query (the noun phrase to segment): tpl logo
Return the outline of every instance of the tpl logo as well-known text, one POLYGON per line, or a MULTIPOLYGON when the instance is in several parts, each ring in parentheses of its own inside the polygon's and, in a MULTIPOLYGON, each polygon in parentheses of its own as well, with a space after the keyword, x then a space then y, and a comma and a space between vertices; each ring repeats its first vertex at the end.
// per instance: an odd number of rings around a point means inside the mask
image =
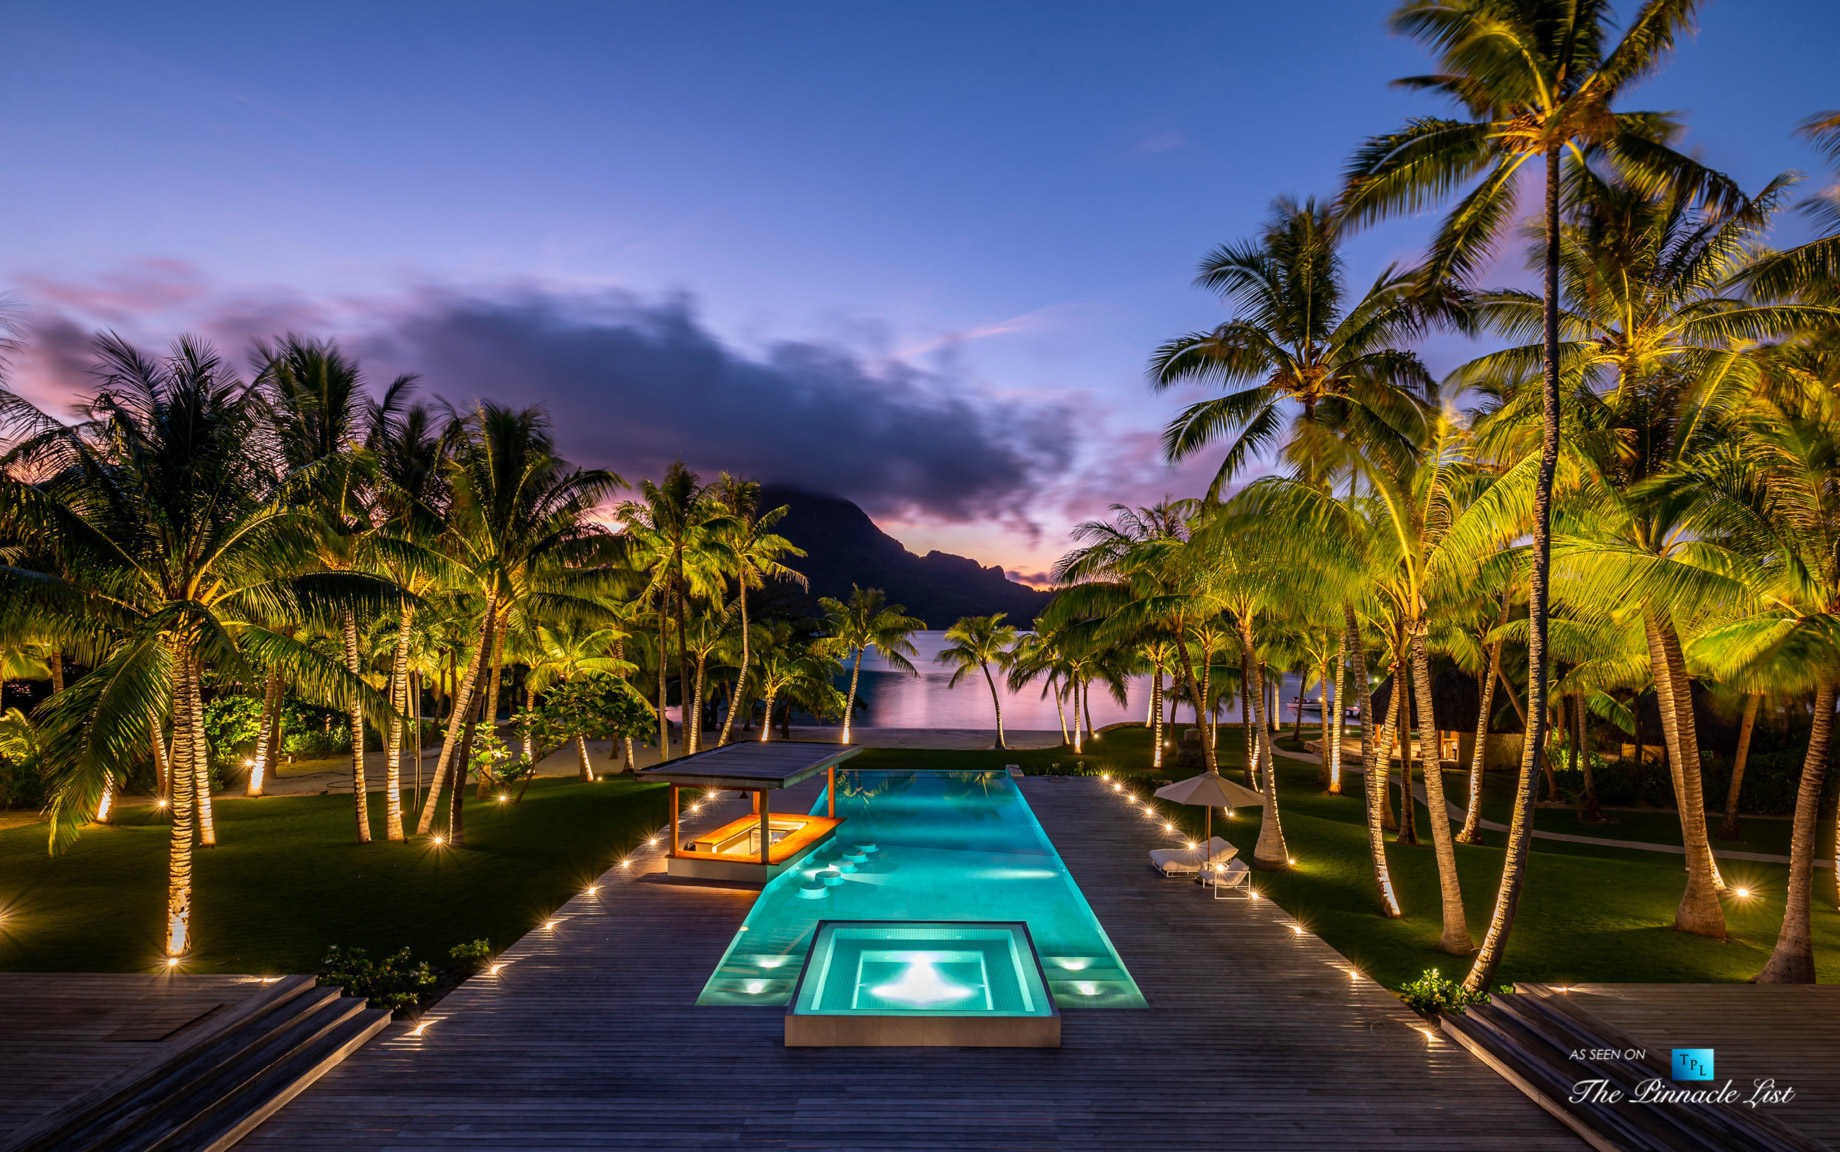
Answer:
POLYGON ((1677 1081, 1711 1081, 1714 1077, 1714 1049, 1672 1049, 1672 1080, 1677 1081))

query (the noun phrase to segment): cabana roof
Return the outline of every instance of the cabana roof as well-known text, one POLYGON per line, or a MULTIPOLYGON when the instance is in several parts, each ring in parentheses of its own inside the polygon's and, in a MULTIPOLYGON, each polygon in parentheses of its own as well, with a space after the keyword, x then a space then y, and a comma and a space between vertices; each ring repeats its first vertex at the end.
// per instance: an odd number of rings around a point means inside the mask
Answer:
POLYGON ((772 742, 744 741, 721 746, 638 771, 635 776, 641 780, 697 787, 757 791, 788 788, 861 752, 861 746, 810 742, 772 742))

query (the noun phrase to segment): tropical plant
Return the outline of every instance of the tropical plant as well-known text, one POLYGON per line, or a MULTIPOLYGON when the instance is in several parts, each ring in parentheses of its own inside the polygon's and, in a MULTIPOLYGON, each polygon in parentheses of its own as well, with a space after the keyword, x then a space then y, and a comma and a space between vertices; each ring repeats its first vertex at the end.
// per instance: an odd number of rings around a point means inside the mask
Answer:
POLYGON ((919 675, 909 659, 917 653, 910 637, 925 627, 924 621, 906 615, 903 605, 887 605, 883 590, 854 586, 847 604, 825 596, 818 601, 825 618, 828 639, 836 655, 851 659, 851 679, 845 702, 841 741, 849 744, 863 658, 868 650, 876 650, 890 666, 909 675, 919 675))
POLYGON ((936 662, 951 666, 954 670, 948 682, 948 688, 956 687, 959 681, 974 670, 982 672, 992 697, 996 723, 995 750, 1006 750, 1001 698, 992 666, 1006 673, 1014 664, 1018 633, 1014 626, 1003 623, 1006 613, 991 615, 962 617, 945 632, 946 646, 936 656, 936 662))

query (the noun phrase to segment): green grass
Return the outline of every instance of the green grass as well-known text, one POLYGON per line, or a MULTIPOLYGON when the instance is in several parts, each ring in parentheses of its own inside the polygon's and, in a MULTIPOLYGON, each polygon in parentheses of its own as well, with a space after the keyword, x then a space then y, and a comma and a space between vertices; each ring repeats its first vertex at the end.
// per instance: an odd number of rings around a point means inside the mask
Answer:
MULTIPOLYGON (((355 844, 350 796, 219 798, 213 806, 219 846, 196 851, 193 928, 196 950, 190 971, 271 973, 313 971, 332 944, 364 947, 376 954, 410 946, 419 959, 442 960, 452 945, 483 937, 502 948, 525 933, 667 819, 665 787, 612 779, 596 784, 540 778, 519 806, 468 803, 466 849, 435 849, 426 842, 355 844)), ((67 853, 47 856, 44 824, 0 831, 0 970, 149 971, 161 955, 168 826, 147 807, 122 809, 116 824, 90 827, 67 853)))
MULTIPOLYGON (((1669 927, 1684 885, 1683 860, 1675 855, 1536 840, 1516 924, 1499 978, 1556 982, 1727 982, 1747 980, 1764 966, 1780 926, 1787 867, 1727 860, 1721 866, 1729 882, 1755 892, 1751 900, 1725 902, 1730 939, 1721 942, 1682 934, 1669 927)), ((1420 804, 1421 847, 1389 844, 1389 866, 1406 916, 1390 921, 1378 915, 1358 788, 1340 797, 1318 793, 1312 764, 1278 761, 1280 813, 1289 849, 1299 863, 1292 872, 1254 874, 1261 890, 1375 979, 1394 988, 1429 967, 1460 977, 1469 963, 1437 951, 1441 919, 1435 858, 1420 804)), ((1472 935, 1479 943, 1488 924, 1503 864, 1502 833, 1493 833, 1489 845, 1457 847, 1459 874, 1472 935)), ((1570 810, 1541 810, 1535 827, 1609 837, 1680 843, 1673 814, 1643 814, 1647 836, 1630 835, 1631 825, 1580 825, 1570 810)), ((1824 873, 1817 882, 1816 951, 1821 980, 1840 980, 1840 916, 1834 915, 1832 874, 1824 873)), ((1148 761, 1148 737, 1139 729, 1116 729, 1107 734, 1108 755, 1127 766, 1148 761)), ((1259 812, 1242 809, 1223 832, 1249 858, 1261 824, 1259 812)), ((1238 729, 1221 739, 1222 765, 1235 778, 1244 761, 1238 729)), ((1194 836, 1201 824, 1191 811, 1160 805, 1194 836)))
MULTIPOLYGON (((310 972, 333 943, 386 952, 408 945, 420 957, 438 961, 452 945, 484 936, 500 948, 525 933, 665 820, 665 789, 614 779, 596 785, 544 778, 520 805, 469 804, 467 849, 457 852, 425 844, 352 844, 349 797, 220 798, 215 807, 220 846, 196 855, 193 971, 310 972)), ((1762 968, 1780 922, 1786 867, 1726 862, 1727 878, 1758 893, 1750 902, 1727 902, 1731 940, 1710 942, 1669 928, 1684 883, 1679 856, 1536 840, 1523 903, 1501 979, 1632 982, 1745 980, 1762 968)), ((43 824, 0 831, 0 970, 148 971, 159 961, 167 827, 147 808, 123 809, 116 825, 90 828, 67 854, 46 855, 43 824)), ((1438 953, 1439 903, 1433 849, 1389 844, 1389 859, 1406 917, 1388 922, 1377 914, 1358 791, 1337 798, 1317 792, 1313 765, 1279 761, 1280 803, 1295 871, 1256 875, 1261 890, 1380 982, 1394 988, 1430 966, 1458 976, 1468 962, 1438 953)), ((1148 775, 1149 733, 1130 726, 1112 729, 1081 757, 1064 748, 1035 751, 867 750, 851 764, 861 768, 941 767, 1109 772, 1148 775)), ((1492 908, 1503 857, 1498 832, 1483 846, 1458 846, 1459 868, 1472 933, 1479 941, 1492 908)), ((1580 826, 1570 810, 1542 810, 1539 828, 1679 843, 1671 814, 1644 814, 1615 826, 1580 826)), ((1833 912, 1831 875, 1817 882, 1816 942, 1822 980, 1839 980, 1840 920, 1833 912)), ((1249 857, 1258 833, 1259 813, 1242 809, 1221 831, 1249 857)), ((1235 779, 1243 769, 1240 732, 1222 728, 1222 764, 1235 779)), ((1199 832, 1199 812, 1163 805, 1165 815, 1199 832)), ((1505 817, 1505 782, 1491 778, 1487 804, 1505 817)), ((1120 802, 1101 799, 1122 819, 1143 820, 1120 802)), ((1161 778, 1184 775, 1170 758, 1161 778)))

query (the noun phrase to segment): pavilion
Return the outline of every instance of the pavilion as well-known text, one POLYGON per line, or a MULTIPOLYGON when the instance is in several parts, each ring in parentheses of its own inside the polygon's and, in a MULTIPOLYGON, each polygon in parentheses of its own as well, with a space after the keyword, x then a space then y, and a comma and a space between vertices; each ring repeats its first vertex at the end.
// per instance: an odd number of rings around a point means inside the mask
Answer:
POLYGON ((767 882, 833 835, 842 820, 835 818, 836 766, 861 751, 861 746, 806 742, 746 742, 724 745, 638 771, 637 779, 670 784, 670 845, 666 865, 669 876, 720 881, 767 882), (739 790, 753 794, 753 813, 685 841, 680 838, 680 789, 739 790), (827 816, 770 812, 770 792, 803 782, 821 772, 827 774, 827 816))

